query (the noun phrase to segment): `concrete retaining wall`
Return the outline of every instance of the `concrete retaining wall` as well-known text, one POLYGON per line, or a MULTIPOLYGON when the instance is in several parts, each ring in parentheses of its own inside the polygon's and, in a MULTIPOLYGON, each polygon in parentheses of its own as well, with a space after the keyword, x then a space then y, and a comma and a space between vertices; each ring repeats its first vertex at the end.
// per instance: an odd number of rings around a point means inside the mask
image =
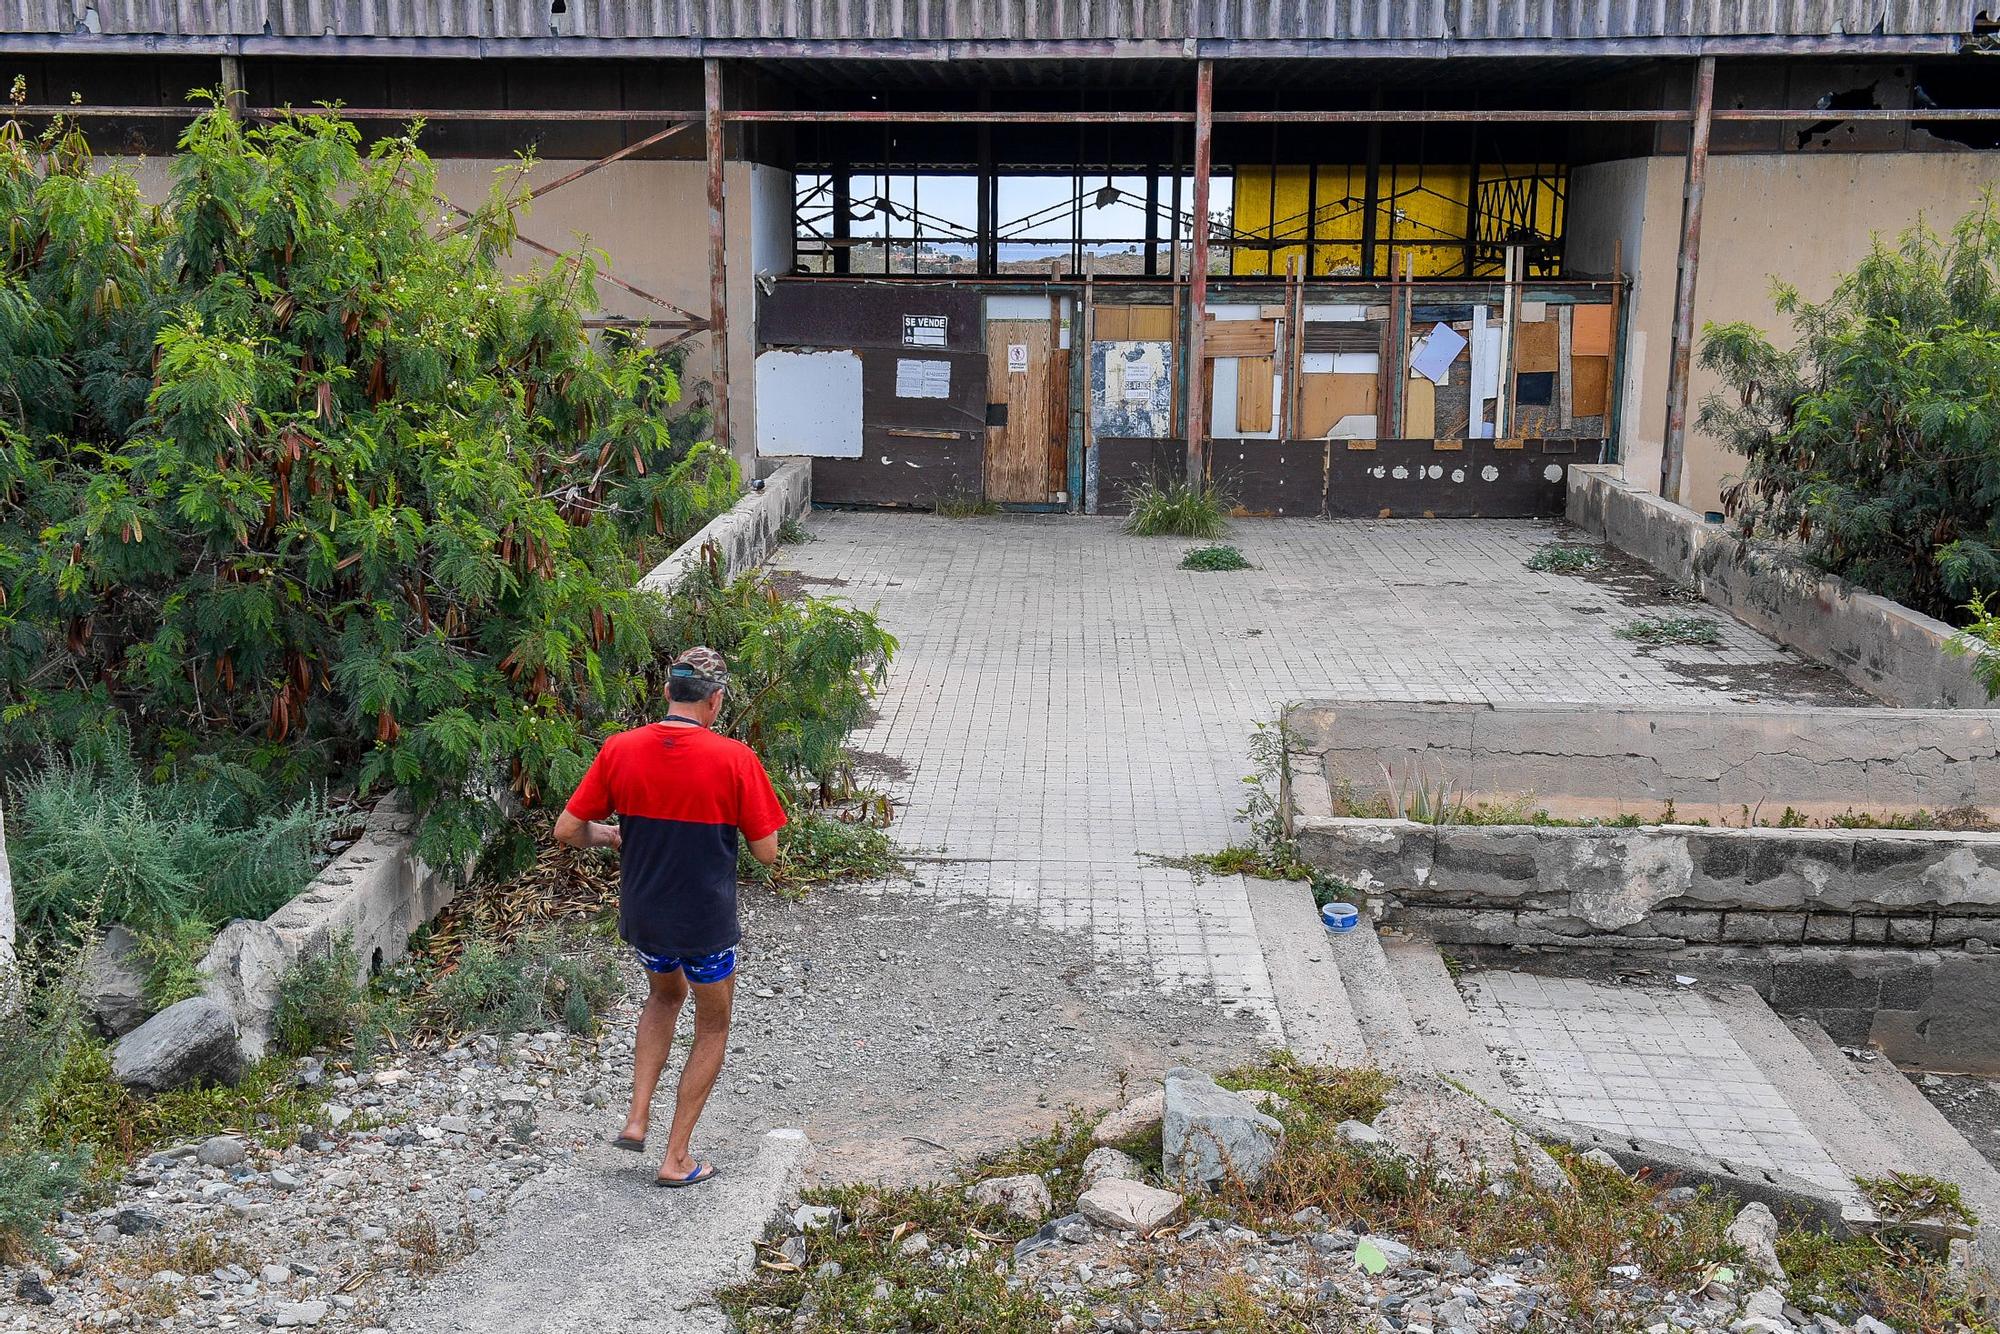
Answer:
POLYGON ((640 580, 639 587, 669 595, 700 558, 704 547, 714 544, 723 556, 726 575, 732 577, 762 563, 778 544, 778 531, 788 521, 801 519, 811 506, 811 464, 806 460, 779 463, 763 480, 761 489, 750 489, 731 509, 713 519, 640 580))
POLYGON ((1891 705, 1916 708, 1987 708, 1991 701, 1972 673, 1973 660, 1944 652, 1955 632, 1948 625, 1801 564, 1774 545, 1745 541, 1687 510, 1621 481, 1614 465, 1591 465, 1569 469, 1567 512, 1569 520, 1681 583, 1696 586, 1707 600, 1781 643, 1841 671, 1849 679, 1891 705))
POLYGON ((1450 780, 1455 794, 1471 803, 1531 799, 1530 805, 1562 818, 1658 817, 1669 802, 1681 819, 1740 824, 1777 820, 1788 807, 1807 817, 1976 810, 1990 819, 2000 814, 2000 711, 1749 707, 1657 710, 1562 706, 1359 704, 1310 702, 1288 707, 1283 718, 1294 765, 1306 763, 1361 801, 1384 794, 1386 766, 1406 791, 1418 781, 1450 780))

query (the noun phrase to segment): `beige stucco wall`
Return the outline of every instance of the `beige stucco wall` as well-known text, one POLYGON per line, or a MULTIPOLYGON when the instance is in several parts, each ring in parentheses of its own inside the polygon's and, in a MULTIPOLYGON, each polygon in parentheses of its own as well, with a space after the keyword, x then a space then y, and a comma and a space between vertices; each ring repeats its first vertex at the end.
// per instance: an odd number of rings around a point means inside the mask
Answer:
MULTIPOLYGON (((2000 152, 1843 154, 1728 154, 1710 158, 1696 294, 1695 325, 1745 320, 1772 331, 1782 344, 1791 338, 1770 301, 1772 277, 1782 278, 1812 300, 1827 297, 1838 277, 1865 255, 1875 233, 1892 237, 1921 217, 1941 230, 1949 227, 1985 189, 2000 187, 2000 152)), ((1582 166, 1572 173, 1567 263, 1577 271, 1610 271, 1610 240, 1621 238, 1634 285, 1621 433, 1627 480, 1658 490, 1684 165, 1678 157, 1655 157, 1582 166)), ((1719 509, 1723 481, 1735 473, 1739 458, 1691 427, 1702 398, 1718 388, 1715 376, 1696 368, 1691 379, 1690 431, 1681 502, 1697 512, 1719 509)))
MULTIPOLYGON (((536 200, 520 221, 520 234, 562 251, 584 244, 600 252, 609 273, 705 319, 709 312, 708 235, 705 163, 698 161, 629 161, 614 164, 536 200)), ((754 454, 755 420, 753 396, 755 275, 759 268, 782 272, 791 265, 791 176, 787 171, 745 162, 725 163, 732 448, 749 475, 754 454)), ((515 164, 489 159, 438 159, 439 191, 464 208, 486 200, 498 170, 515 164)), ((672 314, 600 278, 597 294, 606 315, 671 320, 672 314)), ((123 160, 119 164, 133 170, 148 198, 164 198, 168 179, 163 159, 123 160)), ((685 373, 689 383, 710 378, 714 364, 711 338, 699 334, 691 341, 685 373)), ((576 169, 574 161, 549 161, 532 168, 526 182, 531 188, 576 169)), ((512 264, 520 269, 549 262, 547 257, 524 246, 517 247, 512 264)))

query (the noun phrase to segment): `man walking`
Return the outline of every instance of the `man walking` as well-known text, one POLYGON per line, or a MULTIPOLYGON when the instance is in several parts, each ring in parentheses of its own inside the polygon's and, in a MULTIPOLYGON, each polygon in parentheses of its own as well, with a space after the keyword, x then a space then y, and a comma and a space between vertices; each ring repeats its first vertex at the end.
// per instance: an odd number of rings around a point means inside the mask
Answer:
POLYGON ((760 863, 772 865, 785 815, 758 757, 747 746, 710 730, 721 711, 727 679, 726 661, 711 648, 695 647, 680 655, 669 668, 669 713, 665 720, 609 737, 555 825, 554 838, 574 848, 610 846, 621 848, 620 936, 635 949, 649 979, 649 994, 637 1027, 632 1104, 616 1147, 643 1152, 653 1095, 671 1049, 680 1008, 691 992, 695 1007, 694 1040, 682 1072, 668 1142, 656 1184, 665 1187, 693 1186, 715 1175, 715 1167, 690 1155, 691 1134, 720 1073, 730 1024, 739 929, 736 876, 738 831, 760 863), (615 811, 618 825, 600 823, 615 811))

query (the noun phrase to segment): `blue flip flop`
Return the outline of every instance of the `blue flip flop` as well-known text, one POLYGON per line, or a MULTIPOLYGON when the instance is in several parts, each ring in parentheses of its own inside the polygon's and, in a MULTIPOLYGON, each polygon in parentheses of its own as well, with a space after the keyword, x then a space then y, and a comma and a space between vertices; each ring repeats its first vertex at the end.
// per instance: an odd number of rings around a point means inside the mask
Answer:
POLYGON ((654 1183, 657 1187, 676 1189, 697 1185, 714 1177, 718 1173, 713 1163, 699 1162, 695 1170, 683 1178, 672 1178, 665 1176, 657 1176, 654 1183))

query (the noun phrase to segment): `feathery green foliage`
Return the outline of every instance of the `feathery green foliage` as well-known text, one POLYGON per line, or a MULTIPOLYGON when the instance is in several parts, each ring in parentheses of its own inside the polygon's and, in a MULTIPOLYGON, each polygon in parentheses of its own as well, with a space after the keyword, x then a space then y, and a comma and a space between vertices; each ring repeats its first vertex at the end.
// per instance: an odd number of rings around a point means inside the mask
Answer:
POLYGON ((1700 362, 1721 375, 1727 391, 1704 402, 1699 424, 1746 458, 1741 478, 1724 491, 1724 505, 1744 531, 1795 542, 1813 564, 1940 619, 1958 617, 1979 593, 2000 589, 2000 203, 1990 192, 1942 238, 1920 222, 1893 244, 1881 240, 1823 303, 1808 302, 1786 284, 1775 287, 1777 309, 1791 318, 1798 341, 1780 351, 1755 326, 1739 323, 1705 327, 1700 362))
POLYGON ((41 1110, 78 1029, 78 987, 83 959, 79 948, 41 952, 31 949, 16 963, 0 957, 0 1262, 19 1262, 43 1246, 44 1229, 57 1210, 81 1188, 91 1155, 72 1148, 50 1148, 37 1133, 41 1110))
POLYGON ((1138 536, 1174 536, 1202 539, 1217 539, 1227 532, 1226 515, 1235 502, 1212 483, 1153 479, 1136 484, 1126 491, 1130 510, 1124 531, 1138 536))
POLYGON ((164 207, 146 205, 128 171, 99 168, 73 124, 31 138, 14 122, 0 133, 0 496, 0 739, 16 762, 47 742, 125 719, 145 757, 222 756, 290 788, 335 774, 409 791, 426 818, 418 851, 435 865, 457 865, 495 823, 505 788, 528 802, 572 790, 603 727, 658 692, 651 628, 658 599, 633 587, 644 563, 734 500, 740 480, 731 460, 698 440, 706 416, 681 413, 677 362, 631 339, 593 344, 581 322, 595 308, 593 256, 568 254, 521 278, 502 272, 520 200, 520 171, 502 172, 491 201, 462 224, 437 201, 435 168, 408 134, 363 148, 353 124, 319 115, 247 125, 212 108, 182 134, 164 207))

